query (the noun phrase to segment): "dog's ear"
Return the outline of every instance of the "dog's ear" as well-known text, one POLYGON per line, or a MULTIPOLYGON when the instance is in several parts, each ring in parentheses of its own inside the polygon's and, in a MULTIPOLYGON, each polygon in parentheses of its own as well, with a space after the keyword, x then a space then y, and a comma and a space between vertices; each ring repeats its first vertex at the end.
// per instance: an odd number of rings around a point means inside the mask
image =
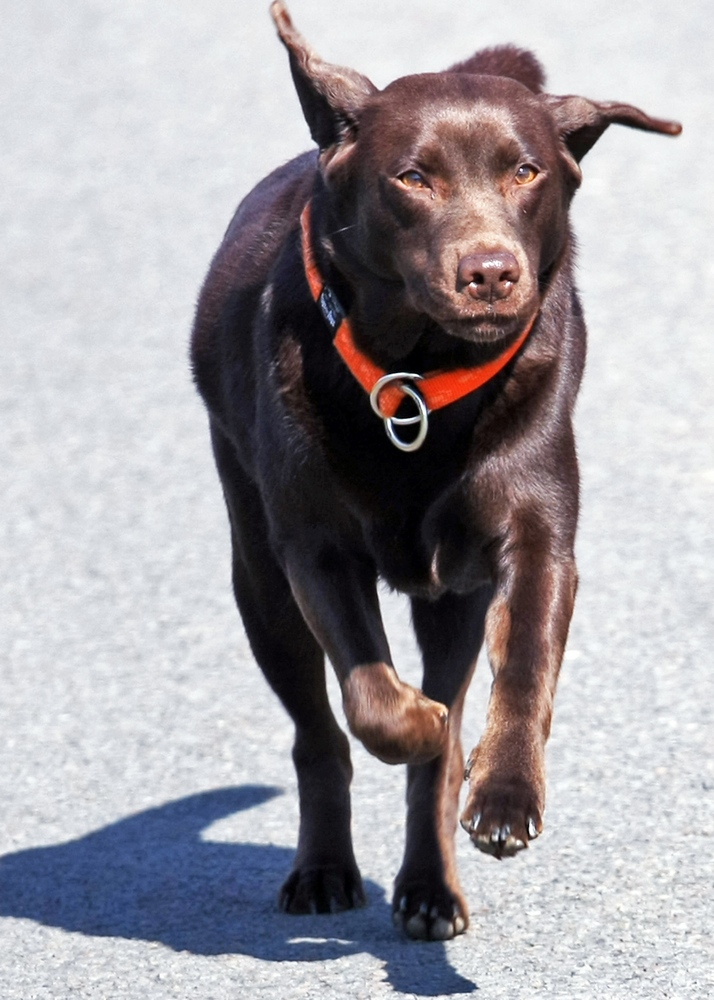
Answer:
POLYGON ((580 161, 600 137, 610 124, 619 124, 642 130, 675 136, 681 132, 682 126, 677 122, 653 118, 637 108, 627 104, 612 102, 594 102, 578 96, 559 97, 551 95, 544 95, 544 99, 552 114, 558 131, 566 147, 576 162, 580 161))
POLYGON ((276 0, 271 4, 270 11, 281 39, 288 51, 293 78, 303 112, 313 138, 322 151, 341 142, 356 132, 359 113, 365 102, 377 90, 366 77, 351 69, 329 64, 322 60, 295 28, 283 0, 276 0))

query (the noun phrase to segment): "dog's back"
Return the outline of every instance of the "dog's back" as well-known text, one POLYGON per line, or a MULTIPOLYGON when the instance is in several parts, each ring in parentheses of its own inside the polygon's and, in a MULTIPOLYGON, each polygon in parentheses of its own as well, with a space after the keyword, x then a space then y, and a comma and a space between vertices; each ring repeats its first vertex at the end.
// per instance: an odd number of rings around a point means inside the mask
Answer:
POLYGON ((521 83, 534 93, 542 93, 546 80, 544 71, 539 61, 532 52, 509 45, 503 45, 480 50, 468 59, 451 66, 449 71, 481 75, 499 76, 513 79, 521 83))

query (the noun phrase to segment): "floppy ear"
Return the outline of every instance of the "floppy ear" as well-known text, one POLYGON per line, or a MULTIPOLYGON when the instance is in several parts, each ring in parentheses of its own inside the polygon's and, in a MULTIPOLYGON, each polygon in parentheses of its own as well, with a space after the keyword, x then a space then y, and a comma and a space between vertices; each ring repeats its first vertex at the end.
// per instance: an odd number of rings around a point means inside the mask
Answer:
POLYGON ((281 39, 288 51, 292 75, 303 112, 313 138, 322 150, 343 141, 356 131, 359 112, 368 98, 376 92, 376 88, 366 77, 351 69, 333 65, 322 60, 295 28, 283 0, 276 0, 271 4, 270 11, 281 39))
POLYGON ((614 102, 594 102, 578 96, 564 96, 544 95, 562 139, 575 160, 579 162, 595 143, 610 124, 620 124, 642 130, 675 136, 681 132, 682 126, 677 122, 652 118, 639 109, 630 105, 614 102))

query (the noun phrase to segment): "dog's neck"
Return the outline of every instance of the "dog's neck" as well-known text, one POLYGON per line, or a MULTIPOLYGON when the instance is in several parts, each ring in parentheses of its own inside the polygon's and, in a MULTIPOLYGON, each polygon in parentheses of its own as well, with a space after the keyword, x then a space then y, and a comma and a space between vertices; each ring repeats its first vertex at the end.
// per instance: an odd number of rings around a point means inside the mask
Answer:
MULTIPOLYGON (((373 398, 376 386, 389 378, 389 374, 356 344, 352 323, 335 292, 322 276, 313 251, 311 228, 311 202, 307 202, 301 216, 302 253, 306 278, 313 298, 320 308, 325 322, 333 334, 336 349, 356 379, 373 398)), ((525 342, 536 319, 535 314, 516 339, 486 362, 468 367, 461 367, 424 373, 406 373, 408 378, 418 382, 419 393, 424 399, 429 411, 442 408, 477 390, 497 375, 514 358, 525 342)), ((378 412, 390 419, 396 412, 405 394, 397 381, 384 388, 379 396, 378 412)))

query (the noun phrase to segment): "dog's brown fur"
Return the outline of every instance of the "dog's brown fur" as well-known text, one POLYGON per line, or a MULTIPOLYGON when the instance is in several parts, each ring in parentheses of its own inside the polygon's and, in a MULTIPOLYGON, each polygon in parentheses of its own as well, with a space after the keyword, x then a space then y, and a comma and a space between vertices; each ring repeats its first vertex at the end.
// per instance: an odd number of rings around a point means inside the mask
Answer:
POLYGON ((256 658, 295 723, 301 819, 295 868, 282 889, 281 904, 290 913, 360 906, 364 898, 350 837, 350 750, 328 704, 322 654, 327 653, 339 678, 349 728, 377 757, 409 764, 407 844, 394 895, 395 920, 414 938, 447 938, 466 929, 468 913, 455 868, 453 842, 464 762, 459 737, 463 701, 485 632, 494 679, 485 732, 467 763, 469 791, 461 822, 476 847, 501 858, 522 849, 541 832, 545 796, 544 749, 576 588, 573 546, 578 508, 578 479, 571 416, 584 362, 585 329, 574 285, 568 207, 581 178, 578 162, 611 122, 675 135, 679 126, 651 118, 633 107, 544 94, 542 70, 532 54, 509 47, 487 50, 445 72, 401 78, 381 92, 355 71, 325 64, 296 32, 281 1, 271 9, 289 56, 298 95, 318 149, 271 173, 241 204, 211 266, 198 306, 192 351, 195 378, 209 411, 213 447, 231 521, 234 590, 256 658), (299 216, 312 200, 311 242, 321 270, 350 315, 359 349, 385 369, 424 372, 478 365, 504 350, 537 311, 532 332, 516 356, 489 384, 433 414, 422 449, 404 454, 389 442, 362 389, 332 346, 332 336, 308 289, 300 245, 299 216), (377 578, 410 595, 414 627, 425 661, 422 692, 398 680, 379 614, 377 578))

